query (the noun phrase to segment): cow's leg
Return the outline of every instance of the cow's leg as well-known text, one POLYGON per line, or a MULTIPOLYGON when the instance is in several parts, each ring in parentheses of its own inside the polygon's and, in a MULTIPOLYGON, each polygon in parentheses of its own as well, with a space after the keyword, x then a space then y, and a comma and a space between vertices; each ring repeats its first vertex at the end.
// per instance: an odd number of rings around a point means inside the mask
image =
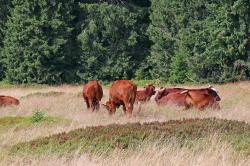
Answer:
POLYGON ((196 106, 194 107, 200 111, 203 111, 205 107, 205 105, 200 104, 196 104, 198 105, 194 105, 196 106))
POLYGON ((191 106, 187 104, 184 104, 184 110, 186 110, 190 109, 191 106))
POLYGON ((90 111, 93 112, 93 99, 90 99, 88 100, 89 102, 90 111))
POLYGON ((126 111, 128 113, 130 114, 128 115, 132 115, 133 105, 130 104, 132 103, 125 103, 126 111))
POLYGON ((97 109, 97 102, 96 98, 93 98, 92 103, 92 107, 93 111, 97 109))
POLYGON ((124 113, 126 114, 126 108, 125 104, 122 104, 124 113))
POLYGON ((141 108, 142 102, 139 102, 138 112, 142 111, 141 110, 141 108))
POLYGON ((88 98, 86 97, 84 98, 87 108, 88 110, 90 106, 89 103, 88 98))
POLYGON ((110 107, 111 105, 111 109, 109 111, 110 116, 111 115, 116 112, 116 107, 117 107, 116 103, 111 102, 110 107))
POLYGON ((131 114, 132 114, 134 103, 132 102, 130 102, 130 106, 131 114))
POLYGON ((96 101, 96 109, 98 112, 100 108, 100 104, 98 98, 96 101))

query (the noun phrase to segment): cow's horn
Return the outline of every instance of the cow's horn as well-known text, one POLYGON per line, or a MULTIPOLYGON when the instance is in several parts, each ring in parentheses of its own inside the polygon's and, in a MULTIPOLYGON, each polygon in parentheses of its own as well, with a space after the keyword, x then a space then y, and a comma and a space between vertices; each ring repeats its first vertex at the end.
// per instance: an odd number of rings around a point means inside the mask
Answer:
POLYGON ((207 88, 212 88, 212 87, 209 83, 209 87, 207 88))
POLYGON ((218 93, 218 90, 214 88, 210 88, 213 90, 218 93))
POLYGON ((185 90, 180 93, 181 94, 189 92, 187 91, 189 90, 185 90))

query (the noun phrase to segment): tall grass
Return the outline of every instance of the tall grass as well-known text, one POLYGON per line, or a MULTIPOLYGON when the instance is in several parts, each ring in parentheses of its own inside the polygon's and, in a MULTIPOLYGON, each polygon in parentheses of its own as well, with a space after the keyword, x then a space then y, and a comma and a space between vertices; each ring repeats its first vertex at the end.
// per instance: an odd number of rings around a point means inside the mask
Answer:
POLYGON ((177 144, 174 141, 167 145, 161 145, 161 141, 157 140, 154 142, 149 142, 145 144, 139 148, 135 150, 127 151, 119 150, 115 150, 107 155, 107 153, 91 154, 90 153, 80 154, 76 152, 72 158, 69 158, 65 156, 54 156, 49 154, 41 157, 36 158, 28 157, 20 157, 4 158, 0 163, 8 165, 8 164, 17 165, 32 165, 36 166, 49 165, 59 166, 64 165, 74 165, 78 166, 85 165, 91 166, 95 165, 100 166, 112 165, 117 166, 124 166, 122 165, 131 166, 152 166, 150 165, 159 166, 165 165, 178 166, 212 166, 216 165, 223 166, 248 166, 250 163, 250 158, 241 155, 236 153, 232 148, 229 143, 223 142, 215 135, 210 138, 209 141, 203 142, 191 148, 181 147, 177 144))

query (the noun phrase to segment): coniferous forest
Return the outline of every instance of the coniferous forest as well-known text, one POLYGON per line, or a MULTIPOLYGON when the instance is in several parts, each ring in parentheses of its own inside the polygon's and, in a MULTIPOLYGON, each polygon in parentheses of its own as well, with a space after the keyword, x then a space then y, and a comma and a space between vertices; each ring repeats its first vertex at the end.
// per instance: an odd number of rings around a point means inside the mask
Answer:
POLYGON ((134 79, 143 80, 158 79, 172 83, 181 83, 192 82, 205 83, 209 82, 218 83, 230 82, 250 79, 250 0, 244 0, 114 0, 0 0, 0 79, 13 83, 38 83, 49 84, 78 83, 96 79, 107 82, 119 79, 134 79))

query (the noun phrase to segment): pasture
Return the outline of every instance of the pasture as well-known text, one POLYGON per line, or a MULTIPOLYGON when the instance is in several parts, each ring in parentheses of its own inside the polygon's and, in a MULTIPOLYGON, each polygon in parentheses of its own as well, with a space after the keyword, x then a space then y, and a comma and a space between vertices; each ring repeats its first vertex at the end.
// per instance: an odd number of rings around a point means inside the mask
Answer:
MULTIPOLYGON (((188 110, 174 106, 157 106, 152 97, 150 102, 141 106, 141 112, 137 111, 139 107, 135 105, 132 117, 125 116, 122 107, 118 109, 115 114, 110 116, 107 111, 103 108, 98 112, 91 113, 87 111, 81 94, 82 90, 82 86, 65 85, 61 86, 21 87, 2 87, 0 90, 0 95, 7 95, 15 97, 20 100, 20 105, 16 107, 0 107, 0 165, 120 165, 184 165, 226 165, 250 165, 250 82, 240 82, 221 85, 213 85, 219 92, 221 99, 221 110, 217 111, 207 109, 206 111, 188 110)), ((102 104, 108 100, 108 88, 105 86, 102 104)), ((206 87, 209 85, 199 86, 193 86, 180 86, 188 88, 206 87)))

